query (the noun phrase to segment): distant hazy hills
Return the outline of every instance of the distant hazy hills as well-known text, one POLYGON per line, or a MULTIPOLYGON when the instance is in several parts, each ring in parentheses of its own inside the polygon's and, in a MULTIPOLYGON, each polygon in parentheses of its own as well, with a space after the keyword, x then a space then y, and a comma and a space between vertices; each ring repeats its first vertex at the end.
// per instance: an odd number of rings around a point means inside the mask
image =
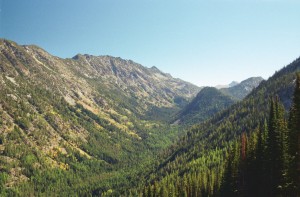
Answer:
POLYGON ((253 89, 259 85, 263 78, 259 77, 253 77, 240 82, 242 83, 234 82, 230 83, 227 88, 223 88, 219 89, 212 87, 207 87, 203 88, 191 102, 176 116, 174 123, 177 124, 193 124, 198 123, 207 119, 211 117, 215 114, 227 108, 231 105, 235 103, 236 101, 241 100, 247 96, 253 89))
POLYGON ((230 84, 226 85, 218 85, 214 87, 218 89, 224 88, 227 88, 232 87, 240 83, 236 81, 232 81, 230 84))

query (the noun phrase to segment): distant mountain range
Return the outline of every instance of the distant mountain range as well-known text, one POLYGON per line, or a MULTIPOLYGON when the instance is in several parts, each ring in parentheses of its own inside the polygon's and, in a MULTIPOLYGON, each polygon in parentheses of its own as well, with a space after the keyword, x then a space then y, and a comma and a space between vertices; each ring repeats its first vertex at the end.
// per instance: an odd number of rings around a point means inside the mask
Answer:
POLYGON ((232 81, 230 84, 226 85, 218 85, 214 87, 218 89, 224 88, 227 88, 232 87, 240 83, 236 81, 232 81))
POLYGON ((237 101, 241 100, 244 98, 255 88, 264 80, 260 77, 252 77, 245 80, 240 83, 234 82, 230 83, 228 88, 217 89, 213 87, 207 87, 203 88, 191 102, 179 112, 179 114, 175 117, 174 124, 193 124, 201 122, 211 117, 217 113, 227 108, 233 104, 237 101))
POLYGON ((231 97, 235 100, 241 100, 243 99, 255 88, 264 80, 262 77, 251 77, 239 83, 236 82, 232 82, 229 86, 228 88, 221 88, 220 91, 227 95, 231 97))

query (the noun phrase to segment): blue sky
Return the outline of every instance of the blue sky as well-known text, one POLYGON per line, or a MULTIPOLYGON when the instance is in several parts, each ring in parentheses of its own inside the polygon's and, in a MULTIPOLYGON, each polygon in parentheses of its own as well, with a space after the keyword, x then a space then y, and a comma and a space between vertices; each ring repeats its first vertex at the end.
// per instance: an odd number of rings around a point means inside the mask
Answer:
POLYGON ((110 55, 132 60, 148 67, 155 66, 167 73, 200 86, 205 85, 227 84, 234 80, 240 81, 252 76, 260 76, 267 78, 281 68, 300 56, 300 1, 294 0, 181 0, 64 0, 0 0, 0 37, 15 41, 20 44, 35 44, 43 48, 52 54, 63 58, 72 57, 78 53, 97 55, 110 55))

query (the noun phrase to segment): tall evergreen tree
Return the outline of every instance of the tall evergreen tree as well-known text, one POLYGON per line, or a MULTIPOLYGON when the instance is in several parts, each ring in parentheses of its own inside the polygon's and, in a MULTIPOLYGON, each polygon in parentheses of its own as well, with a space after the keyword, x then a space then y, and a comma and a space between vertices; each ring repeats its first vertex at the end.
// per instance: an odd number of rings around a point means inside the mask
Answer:
POLYGON ((275 102, 272 98, 270 102, 270 107, 269 122, 267 139, 266 143, 267 147, 266 154, 267 158, 266 165, 267 172, 266 170, 266 179, 267 177, 266 187, 269 196, 273 196, 274 195, 274 191, 275 183, 274 184, 275 176, 275 171, 273 163, 277 156, 276 152, 276 132, 275 134, 276 126, 276 121, 277 117, 276 116, 276 111, 275 102))
POLYGON ((233 166, 232 167, 233 158, 233 154, 229 154, 229 157, 228 155, 225 171, 223 176, 223 180, 221 185, 220 192, 221 196, 228 197, 233 196, 235 195, 234 190, 235 187, 234 182, 233 174, 232 170, 233 166))
POLYGON ((266 161, 267 163, 266 156, 266 143, 268 132, 267 120, 264 120, 264 123, 260 125, 258 136, 258 142, 257 140, 256 150, 255 154, 256 158, 254 166, 256 167, 256 171, 253 178, 255 191, 254 189, 253 193, 253 196, 267 196, 266 189, 266 181, 267 183, 266 173, 267 169, 266 168, 266 161))
POLYGON ((274 180, 276 188, 276 193, 280 193, 281 195, 285 195, 286 191, 287 182, 288 182, 287 178, 288 160, 288 145, 287 138, 288 134, 287 125, 285 118, 285 110, 283 105, 279 102, 278 98, 276 98, 275 106, 276 108, 276 116, 277 118, 275 123, 276 143, 276 151, 277 156, 274 161, 275 164, 276 162, 275 171, 275 175, 276 179, 274 180))
POLYGON ((228 156, 226 160, 226 165, 220 188, 220 196, 223 197, 231 197, 238 196, 238 192, 237 183, 238 179, 237 174, 239 162, 240 155, 239 154, 239 144, 236 142, 235 142, 230 149, 229 152, 228 156))
POLYGON ((289 151, 291 162, 290 160, 289 171, 289 176, 291 180, 290 188, 290 192, 291 196, 295 196, 300 195, 300 190, 299 192, 300 186, 300 73, 297 73, 297 76, 292 105, 289 114, 289 121, 288 125, 289 131, 289 151))
POLYGON ((246 180, 247 162, 247 142, 247 137, 245 133, 242 133, 241 137, 240 156, 239 166, 238 183, 239 186, 238 187, 239 194, 243 196, 243 194, 247 192, 246 190, 247 186, 246 188, 247 180, 246 180))
POLYGON ((285 111, 283 105, 280 103, 278 98, 271 99, 269 121, 269 125, 267 129, 266 121, 260 127, 259 131, 252 133, 249 143, 249 146, 246 157, 242 155, 242 160, 247 159, 247 165, 243 167, 243 161, 240 166, 243 172, 245 169, 245 191, 242 195, 249 196, 286 196, 286 186, 288 182, 287 170, 288 168, 288 143, 287 138, 288 134, 287 125, 285 119, 285 111))

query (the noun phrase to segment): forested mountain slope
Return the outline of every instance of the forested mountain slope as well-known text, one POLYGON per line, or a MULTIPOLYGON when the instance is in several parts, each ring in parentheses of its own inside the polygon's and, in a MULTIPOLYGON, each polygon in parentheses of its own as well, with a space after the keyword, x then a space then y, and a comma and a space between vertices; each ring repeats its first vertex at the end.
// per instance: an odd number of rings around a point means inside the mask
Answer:
POLYGON ((258 129, 249 134, 243 133, 240 139, 236 141, 235 145, 231 147, 226 158, 226 165, 219 192, 219 196, 225 197, 240 196, 273 196, 296 197, 300 196, 300 184, 299 180, 300 176, 300 155, 298 154, 300 150, 300 132, 299 128, 300 120, 300 71, 297 75, 296 84, 294 90, 292 106, 289 111, 288 117, 286 117, 284 108, 277 96, 270 99, 270 104, 269 119, 262 123, 258 129))
MULTIPOLYGON (((228 109, 219 113, 209 120, 197 125, 193 126, 188 133, 184 136, 174 145, 164 152, 161 163, 153 173, 148 175, 146 179, 149 179, 148 186, 144 187, 140 191, 143 195, 147 194, 158 193, 160 194, 169 193, 176 196, 218 196, 225 167, 225 159, 232 147, 237 146, 235 142, 240 138, 241 133, 249 134, 258 130, 260 125, 269 119, 269 102, 271 98, 277 95, 287 111, 291 107, 292 97, 295 85, 296 72, 300 72, 300 57, 293 62, 276 73, 266 81, 263 82, 248 95, 244 100, 233 105, 228 109)), ((238 147, 235 151, 240 151, 238 147)))
POLYGON ((233 82, 226 88, 217 89, 213 87, 206 87, 200 90, 196 97, 175 116, 174 124, 192 125, 198 122, 198 123, 206 120, 210 118, 217 113, 227 108, 238 101, 244 98, 255 88, 264 80, 260 77, 252 77, 245 80, 240 83, 233 82))
POLYGON ((222 92, 215 88, 211 87, 204 87, 197 95, 177 116, 175 123, 180 124, 186 124, 190 125, 206 120, 211 117, 218 112, 223 110, 236 102, 230 97, 222 93, 222 92))
POLYGON ((170 143, 177 136, 177 131, 172 130, 165 122, 171 114, 177 111, 199 91, 198 87, 161 72, 156 68, 146 68, 132 61, 106 56, 100 56, 78 55, 71 59, 62 59, 51 55, 37 46, 20 46, 11 41, 0 40, 0 154, 0 184, 4 195, 23 195, 28 196, 44 194, 60 193, 61 195, 100 194, 118 185, 119 188, 134 181, 124 181, 125 177, 134 175, 144 164, 148 165, 154 153, 170 143))

